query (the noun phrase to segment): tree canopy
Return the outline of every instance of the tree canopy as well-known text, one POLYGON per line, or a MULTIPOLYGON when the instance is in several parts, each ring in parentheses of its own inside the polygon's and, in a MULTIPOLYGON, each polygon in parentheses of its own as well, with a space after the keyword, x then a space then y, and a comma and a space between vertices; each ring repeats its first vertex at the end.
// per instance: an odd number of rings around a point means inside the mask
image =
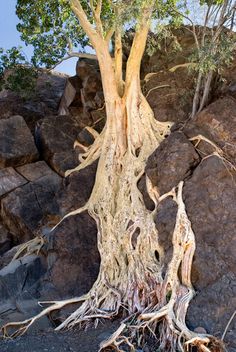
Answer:
MULTIPOLYGON (((73 6, 74 1, 64 0, 41 0, 37 1, 27 0, 18 0, 16 8, 16 12, 20 22, 16 27, 21 34, 21 39, 27 44, 33 45, 34 49, 34 54, 32 58, 32 63, 36 65, 45 65, 49 67, 54 65, 68 53, 75 56, 80 52, 85 52, 88 46, 93 47, 93 44, 84 31, 71 7, 73 6)), ((80 1, 81 5, 85 12, 89 20, 94 27, 98 25, 99 30, 103 37, 111 38, 115 30, 118 28, 124 33, 127 29, 134 28, 137 24, 142 16, 142 10, 145 3, 152 3, 142 0, 129 0, 125 1, 119 0, 112 1, 108 0, 102 1, 80 1), (98 17, 98 11, 102 13, 99 14, 99 21, 97 21, 98 17)), ((152 18, 158 21, 164 20, 173 24, 180 23, 181 18, 179 11, 186 9, 185 1, 171 0, 155 1, 153 8, 152 18)))

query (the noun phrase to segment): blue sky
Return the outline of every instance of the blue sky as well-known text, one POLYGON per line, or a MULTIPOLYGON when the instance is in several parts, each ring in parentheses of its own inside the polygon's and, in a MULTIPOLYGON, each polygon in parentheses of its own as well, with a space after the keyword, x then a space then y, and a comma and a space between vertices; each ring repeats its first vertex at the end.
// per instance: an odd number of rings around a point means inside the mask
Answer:
MULTIPOLYGON (((16 46, 21 45, 25 54, 29 60, 33 51, 32 47, 27 46, 27 48, 23 43, 20 38, 20 34, 16 31, 16 26, 18 22, 18 19, 15 13, 15 7, 17 0, 0 0, 0 9, 1 7, 0 16, 0 47, 7 49, 11 48, 12 46, 16 46)), ((73 58, 66 61, 59 65, 56 69, 56 71, 63 72, 71 75, 75 75, 75 66, 77 59, 73 58)))

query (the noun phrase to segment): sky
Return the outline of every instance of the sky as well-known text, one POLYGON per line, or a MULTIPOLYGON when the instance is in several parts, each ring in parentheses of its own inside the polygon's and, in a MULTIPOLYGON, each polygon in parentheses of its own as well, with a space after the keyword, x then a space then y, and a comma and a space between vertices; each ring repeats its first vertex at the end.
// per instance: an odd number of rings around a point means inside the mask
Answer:
MULTIPOLYGON (((33 48, 29 46, 25 46, 24 42, 21 41, 19 32, 17 31, 16 26, 18 22, 18 19, 15 13, 15 8, 17 0, 0 0, 1 9, 0 14, 0 46, 7 50, 13 46, 19 46, 19 45, 23 47, 23 51, 26 55, 29 60, 32 54, 33 48)), ((66 73, 70 75, 75 75, 75 67, 77 59, 76 58, 72 58, 66 61, 57 66, 55 70, 61 72, 66 73)))

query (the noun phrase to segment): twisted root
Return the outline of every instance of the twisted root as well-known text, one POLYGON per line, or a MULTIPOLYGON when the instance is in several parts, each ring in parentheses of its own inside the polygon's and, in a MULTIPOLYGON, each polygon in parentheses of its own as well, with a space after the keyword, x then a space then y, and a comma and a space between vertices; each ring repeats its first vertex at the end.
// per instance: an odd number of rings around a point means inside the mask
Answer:
POLYGON ((21 257, 24 257, 35 253, 38 255, 45 242, 44 238, 42 236, 38 236, 33 239, 21 245, 12 259, 12 261, 13 261, 21 257))

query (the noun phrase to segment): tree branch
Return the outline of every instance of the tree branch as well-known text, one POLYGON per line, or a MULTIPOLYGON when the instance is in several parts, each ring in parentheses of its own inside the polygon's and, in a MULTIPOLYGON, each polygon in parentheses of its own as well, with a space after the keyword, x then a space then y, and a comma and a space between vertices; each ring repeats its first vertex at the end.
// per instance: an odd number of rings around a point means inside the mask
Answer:
POLYGON ((122 67, 123 63, 122 50, 122 46, 121 33, 120 29, 117 29, 115 32, 115 53, 114 57, 115 75, 117 85, 117 89, 120 96, 124 95, 123 94, 124 87, 123 76, 122 67))
POLYGON ((137 29, 135 33, 129 56, 127 63, 126 74, 126 93, 134 77, 134 72, 139 80, 141 61, 145 48, 148 34, 150 27, 150 21, 153 8, 154 1, 150 0, 148 4, 139 10, 143 13, 141 19, 137 24, 137 29))
POLYGON ((82 27, 88 36, 93 47, 96 49, 96 48, 99 44, 98 43, 101 38, 98 34, 98 33, 93 27, 91 23, 90 23, 86 14, 82 7, 82 6, 79 0, 70 0, 71 8, 79 20, 82 27))
POLYGON ((105 37, 105 40, 109 46, 109 44, 111 39, 115 31, 114 27, 111 27, 108 31, 105 37))
POLYGON ((50 71, 54 69, 63 62, 74 57, 81 58, 89 59, 93 60, 97 60, 97 56, 95 54, 83 53, 69 52, 68 55, 63 58, 59 61, 52 67, 49 69, 47 70, 50 71))
POLYGON ((192 18, 190 18, 177 10, 173 8, 173 11, 177 14, 181 16, 189 21, 192 27, 192 30, 188 29, 190 28, 184 27, 193 34, 196 45, 198 50, 200 50, 200 47, 198 39, 196 32, 196 28, 194 22, 190 19, 192 18))

